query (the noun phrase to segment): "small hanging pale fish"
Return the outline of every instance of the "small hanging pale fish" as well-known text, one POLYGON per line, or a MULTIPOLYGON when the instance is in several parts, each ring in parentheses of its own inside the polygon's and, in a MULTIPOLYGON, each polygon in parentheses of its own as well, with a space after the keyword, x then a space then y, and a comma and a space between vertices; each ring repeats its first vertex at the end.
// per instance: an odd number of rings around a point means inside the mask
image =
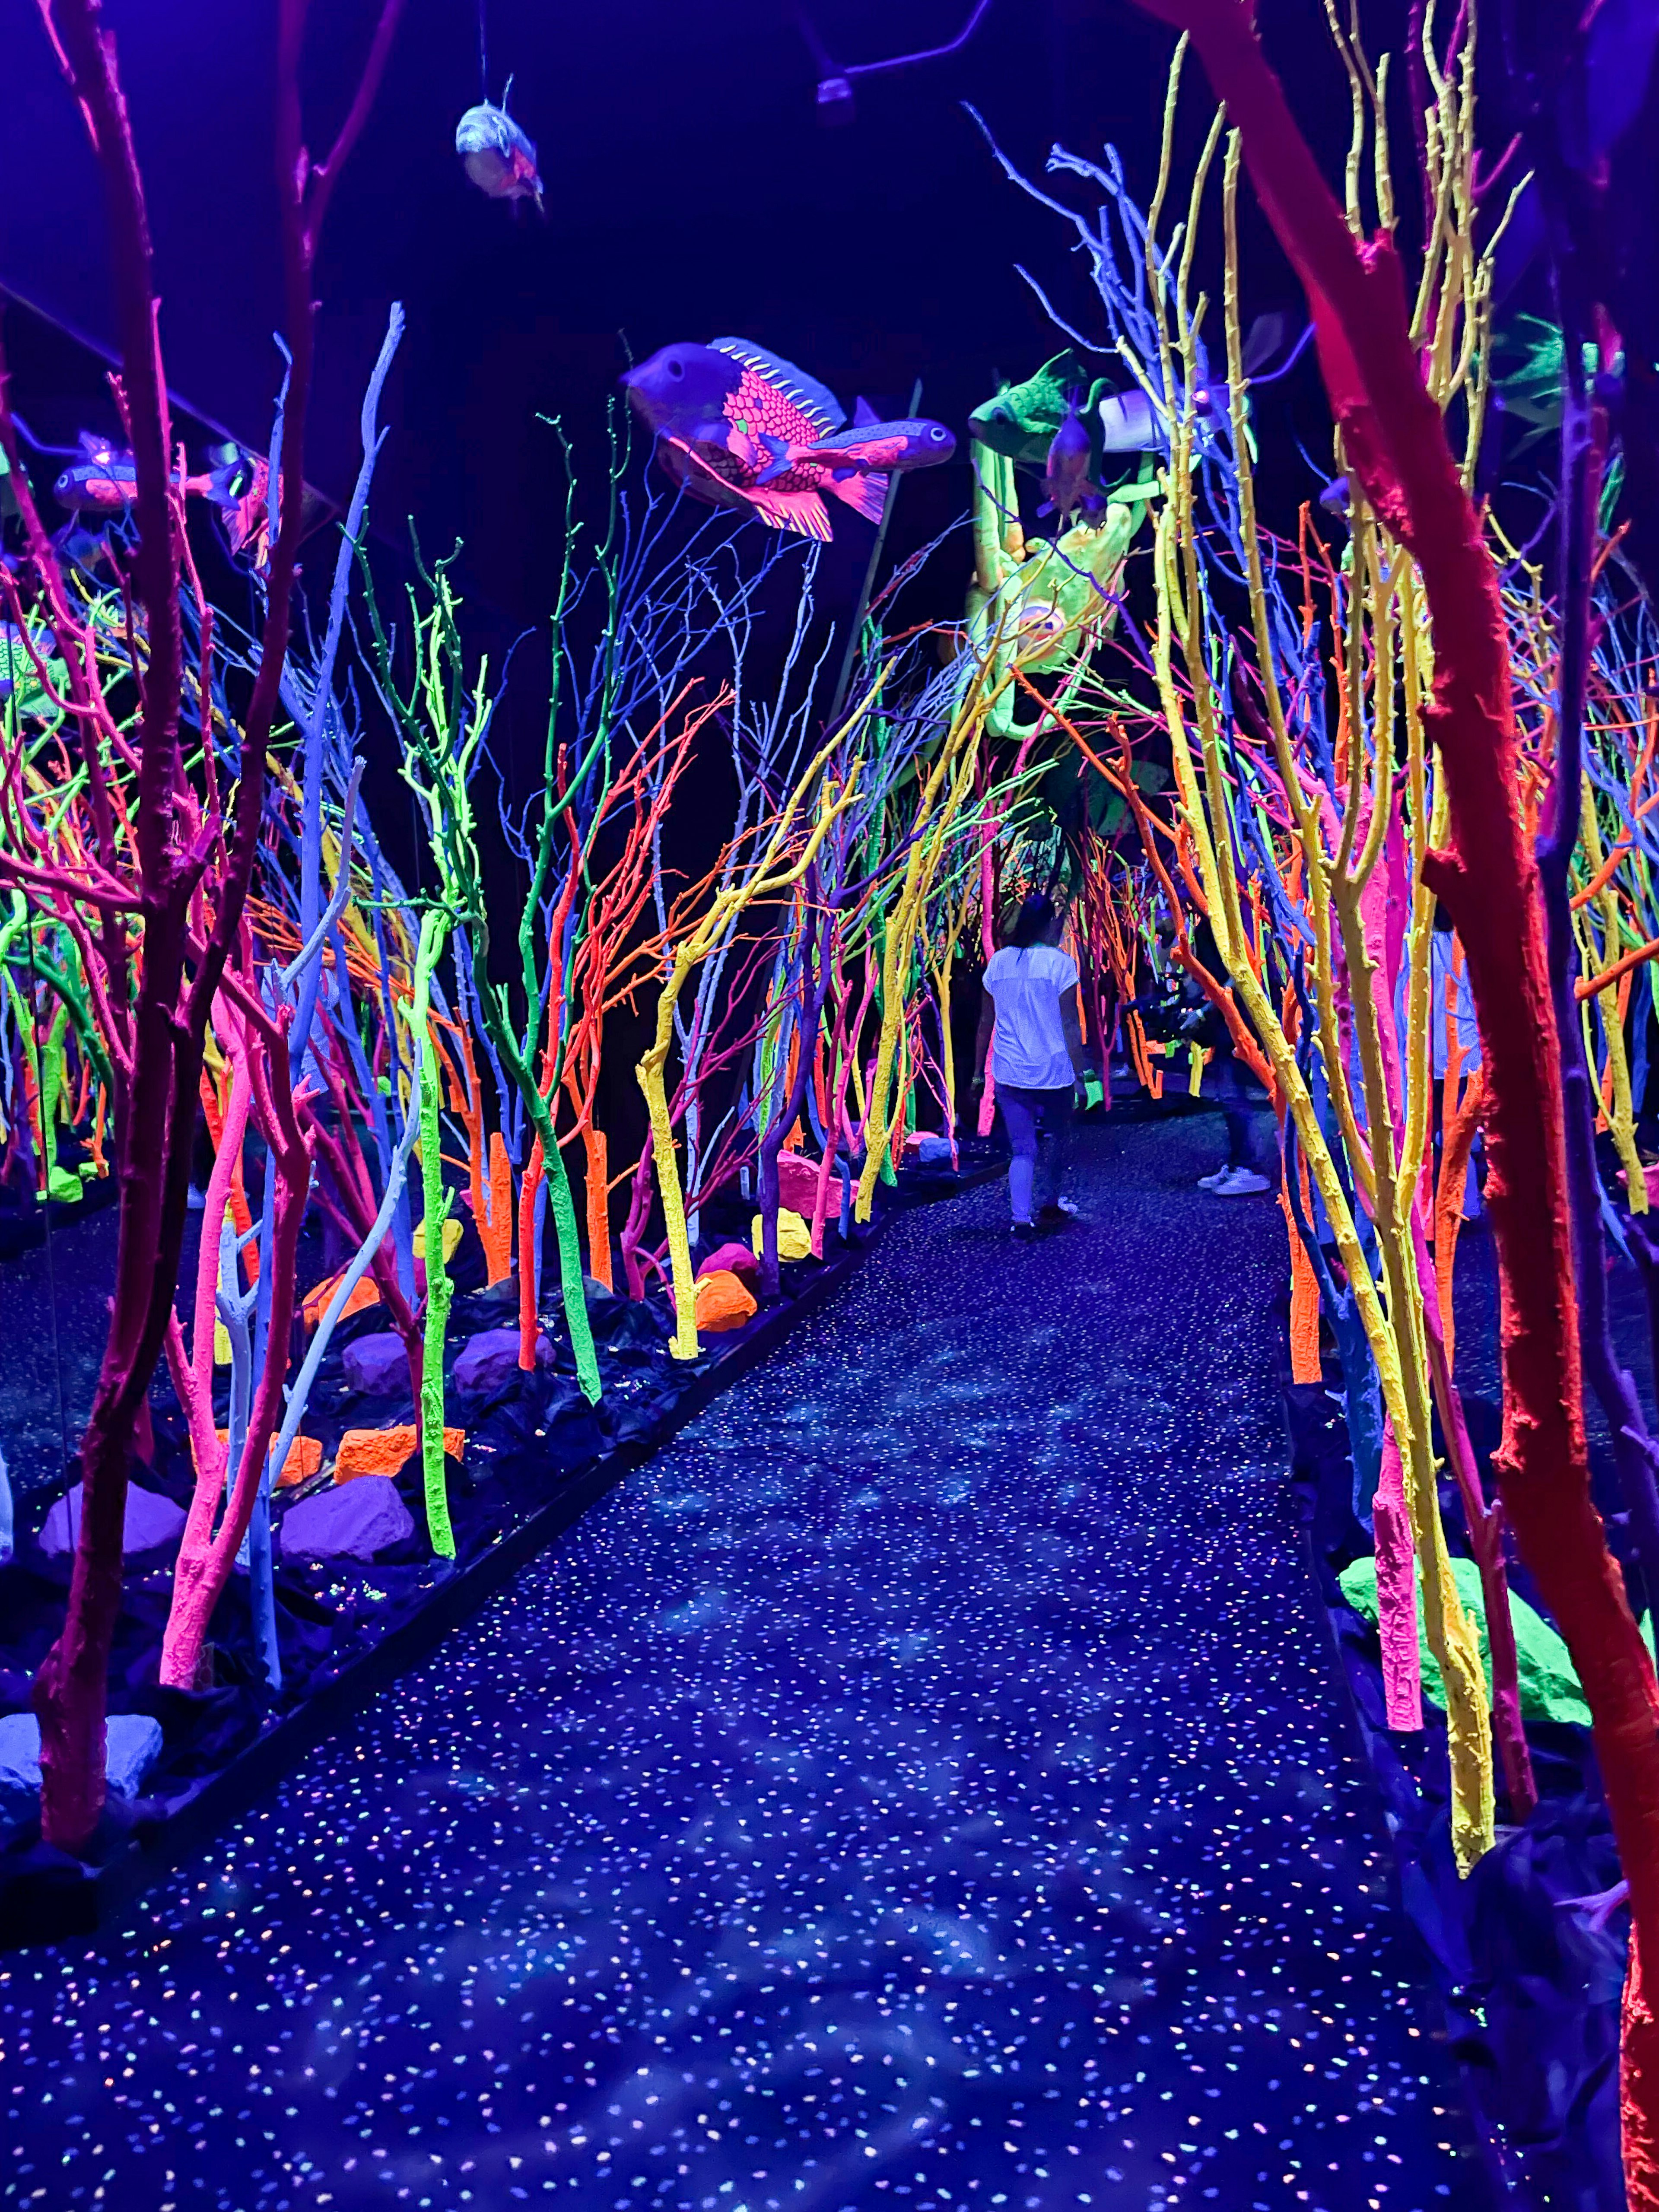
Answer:
POLYGON ((1039 518, 1054 514, 1063 529, 1079 510, 1092 519, 1103 513, 1107 500, 1090 481, 1091 447, 1089 434, 1078 412, 1082 396, 1075 388, 1067 395, 1067 411, 1049 446, 1045 467, 1046 502, 1037 510, 1039 518))
POLYGON ((469 179, 490 198, 512 201, 528 198, 544 213, 543 188, 538 170, 536 146, 502 106, 483 102, 467 110, 457 127, 455 146, 469 179))

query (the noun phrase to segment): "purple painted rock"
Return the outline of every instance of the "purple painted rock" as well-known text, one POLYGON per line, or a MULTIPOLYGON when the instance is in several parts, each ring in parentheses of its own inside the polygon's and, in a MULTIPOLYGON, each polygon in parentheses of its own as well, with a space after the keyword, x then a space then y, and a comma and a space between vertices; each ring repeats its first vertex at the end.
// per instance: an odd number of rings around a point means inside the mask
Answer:
MULTIPOLYGON (((519 1363, 520 1332, 516 1327, 482 1331, 469 1340, 456 1358, 452 1377, 458 1390, 477 1395, 491 1395, 510 1388, 521 1372, 519 1363)), ((538 1365, 547 1364, 552 1358, 551 1340, 544 1334, 537 1338, 536 1357, 538 1365)))
MULTIPOLYGON (((185 1528, 185 1511, 171 1499, 130 1482, 125 1502, 123 1538, 123 1554, 131 1556, 159 1551, 176 1542, 185 1528)), ((82 1492, 78 1486, 58 1499, 48 1512, 40 1533, 40 1547, 51 1556, 62 1556, 73 1552, 77 1543, 82 1514, 82 1492)))
POLYGON ((701 1280, 714 1273, 728 1272, 738 1276, 746 1285, 752 1288, 759 1275, 759 1260, 749 1246, 730 1241, 716 1249, 697 1268, 696 1278, 701 1280))
POLYGON ((342 1486, 331 1487, 291 1507, 280 1523, 281 1553, 285 1560, 320 1562, 347 1558, 369 1562, 377 1551, 403 1540, 413 1532, 413 1521, 391 1476, 364 1475, 342 1486))
POLYGON ((403 1340, 395 1332, 383 1332, 358 1338, 345 1346, 341 1358, 347 1384, 352 1390, 373 1395, 410 1395, 410 1373, 407 1352, 403 1340))
MULTIPOLYGON (((33 1716, 19 1714, 0 1718, 0 1821, 27 1819, 38 1802, 40 1784, 39 1723, 33 1716)), ((145 1777, 162 1748, 163 1732, 157 1720, 144 1715, 111 1715, 106 1723, 106 1771, 108 1787, 113 1794, 133 1798, 138 1794, 145 1777)))

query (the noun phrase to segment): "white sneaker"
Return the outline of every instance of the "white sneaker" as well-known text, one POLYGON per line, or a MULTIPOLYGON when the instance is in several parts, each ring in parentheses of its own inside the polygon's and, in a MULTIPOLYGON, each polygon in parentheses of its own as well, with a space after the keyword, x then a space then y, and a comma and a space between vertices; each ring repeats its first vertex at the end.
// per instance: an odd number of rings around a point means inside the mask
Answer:
POLYGON ((1198 1179, 1198 1188, 1214 1190, 1228 1180, 1233 1170, 1230 1165, 1225 1165, 1198 1179))
POLYGON ((1223 1179, 1211 1186, 1212 1194, 1222 1195, 1251 1194, 1268 1192, 1273 1187, 1267 1178, 1252 1170, 1241 1167, 1230 1170, 1223 1179))

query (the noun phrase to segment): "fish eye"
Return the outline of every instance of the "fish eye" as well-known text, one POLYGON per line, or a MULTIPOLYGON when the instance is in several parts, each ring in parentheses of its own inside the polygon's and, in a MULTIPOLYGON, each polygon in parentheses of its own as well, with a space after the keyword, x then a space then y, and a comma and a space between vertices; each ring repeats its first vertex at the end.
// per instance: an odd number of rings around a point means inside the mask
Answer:
POLYGON ((671 375, 680 378, 684 374, 684 364, 678 357, 669 356, 666 366, 671 375))
POLYGON ((944 428, 940 426, 935 425, 930 430, 928 435, 934 443, 942 441, 946 434, 944 428))

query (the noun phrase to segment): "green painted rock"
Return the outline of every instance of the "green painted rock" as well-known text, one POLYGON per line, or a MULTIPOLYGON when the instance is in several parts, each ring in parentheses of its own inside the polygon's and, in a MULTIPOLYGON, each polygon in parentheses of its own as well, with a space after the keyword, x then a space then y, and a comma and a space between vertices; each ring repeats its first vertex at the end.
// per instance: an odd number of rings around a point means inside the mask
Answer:
MULTIPOLYGON (((1564 1639, 1532 1607, 1511 1591, 1510 1603, 1516 1649, 1522 1717, 1589 1725, 1590 1713, 1564 1639)), ((1474 1620, 1490 1692, 1491 1665, 1479 1571, 1474 1561, 1455 1557, 1450 1564, 1460 1597, 1474 1620)), ((1345 1600, 1373 1626, 1378 1615, 1375 1559, 1369 1556, 1355 1560, 1339 1577, 1345 1600)), ((1420 1590, 1416 1589, 1423 1686, 1425 1693, 1443 1708, 1445 1700, 1439 1671, 1423 1631, 1420 1590)), ((1651 1646, 1651 1626, 1644 1624, 1651 1646)))

